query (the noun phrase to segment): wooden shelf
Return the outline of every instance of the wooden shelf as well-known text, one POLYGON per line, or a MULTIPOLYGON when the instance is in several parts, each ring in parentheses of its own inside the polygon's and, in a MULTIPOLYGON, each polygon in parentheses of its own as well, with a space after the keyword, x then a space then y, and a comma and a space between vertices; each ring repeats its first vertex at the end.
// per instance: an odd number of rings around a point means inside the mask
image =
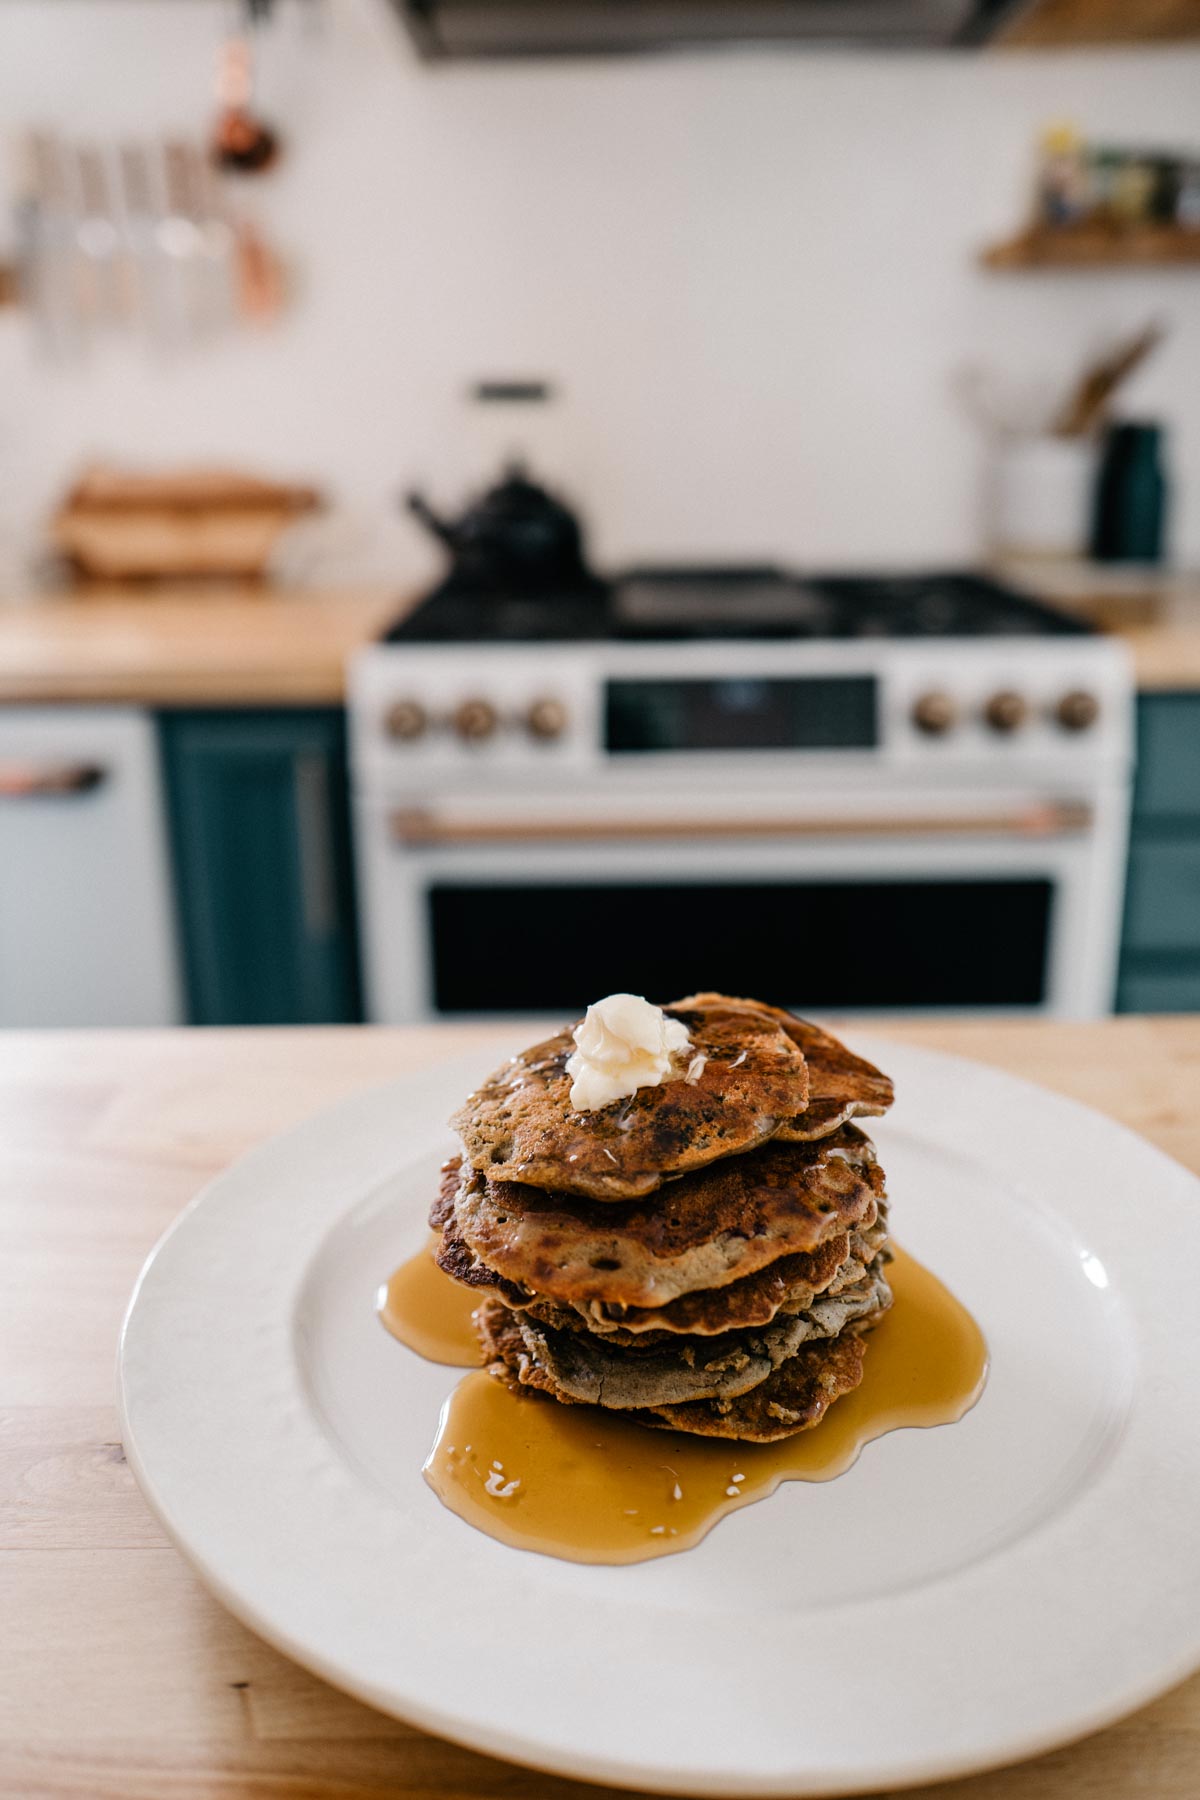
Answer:
POLYGON ((988 247, 981 254, 981 263, 988 269, 1011 272, 1044 269, 1105 269, 1200 265, 1200 231, 1167 226, 1118 228, 1089 225, 1062 227, 1033 226, 1009 240, 988 247))

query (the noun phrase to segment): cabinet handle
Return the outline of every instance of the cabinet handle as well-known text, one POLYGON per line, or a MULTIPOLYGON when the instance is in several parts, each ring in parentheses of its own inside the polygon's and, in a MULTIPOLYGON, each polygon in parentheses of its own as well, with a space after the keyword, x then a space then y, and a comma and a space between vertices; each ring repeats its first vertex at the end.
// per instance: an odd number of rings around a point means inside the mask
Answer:
POLYGON ((87 763, 48 763, 0 762, 0 799, 45 798, 77 795, 92 791, 107 779, 109 773, 102 765, 87 763))
POLYGON ((310 938, 327 938, 335 932, 337 923, 337 896, 333 857, 331 812, 327 763, 320 754, 300 754, 294 758, 293 774, 298 843, 302 914, 305 932, 310 938))

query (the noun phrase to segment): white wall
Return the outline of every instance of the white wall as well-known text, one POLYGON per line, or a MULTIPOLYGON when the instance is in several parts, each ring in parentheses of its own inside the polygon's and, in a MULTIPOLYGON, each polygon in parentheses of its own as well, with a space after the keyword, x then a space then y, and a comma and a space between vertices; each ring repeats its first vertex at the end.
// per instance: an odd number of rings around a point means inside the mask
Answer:
MULTIPOLYGON (((265 66, 266 103, 289 137, 288 160, 261 190, 262 215, 301 267, 302 296, 276 329, 164 369, 130 348, 69 371, 40 365, 19 316, 0 316, 0 511, 43 507, 83 455, 98 451, 133 459, 218 457, 321 479, 360 516, 384 520, 400 486, 427 477, 450 498, 478 454, 460 394, 473 375, 546 372, 563 383, 559 449, 567 484, 585 499, 597 556, 778 554, 808 565, 968 559, 980 548, 981 440, 957 393, 955 373, 971 362, 1061 385, 1091 347, 1155 314, 1170 323, 1170 341, 1129 390, 1129 404, 1171 424, 1177 556, 1200 560, 1200 271, 999 279, 973 266, 976 246, 1016 225, 1025 207, 1034 135, 1047 118, 1070 116, 1094 136, 1175 146, 1200 139, 1200 49, 1032 56, 735 54, 496 68, 418 66, 382 0, 330 0, 316 31, 288 1, 265 66)), ((209 114, 214 47, 226 10, 211 0, 0 0, 0 124, 51 123, 74 135, 199 128, 209 114)), ((418 528, 396 521, 374 556, 403 579, 429 566, 418 528)))

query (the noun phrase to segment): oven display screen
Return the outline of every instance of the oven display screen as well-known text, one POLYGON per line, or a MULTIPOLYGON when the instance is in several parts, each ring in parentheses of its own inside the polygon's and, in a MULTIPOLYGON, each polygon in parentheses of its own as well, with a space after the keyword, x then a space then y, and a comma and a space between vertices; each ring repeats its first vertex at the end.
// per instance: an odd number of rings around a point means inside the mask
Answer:
POLYGON ((791 678, 643 679, 609 681, 606 690, 606 748, 611 753, 733 750, 869 749, 878 745, 877 682, 872 675, 791 678))

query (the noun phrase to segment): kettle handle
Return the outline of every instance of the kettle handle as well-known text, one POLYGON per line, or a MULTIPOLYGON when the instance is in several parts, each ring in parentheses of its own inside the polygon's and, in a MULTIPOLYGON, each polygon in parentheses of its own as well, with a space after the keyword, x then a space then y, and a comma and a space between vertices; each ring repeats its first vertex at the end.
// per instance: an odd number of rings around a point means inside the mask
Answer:
POLYGON ((420 493, 414 490, 406 495, 405 500, 408 510, 416 516, 427 528, 434 535, 453 549, 457 545, 458 537, 456 529, 439 516, 420 493))

